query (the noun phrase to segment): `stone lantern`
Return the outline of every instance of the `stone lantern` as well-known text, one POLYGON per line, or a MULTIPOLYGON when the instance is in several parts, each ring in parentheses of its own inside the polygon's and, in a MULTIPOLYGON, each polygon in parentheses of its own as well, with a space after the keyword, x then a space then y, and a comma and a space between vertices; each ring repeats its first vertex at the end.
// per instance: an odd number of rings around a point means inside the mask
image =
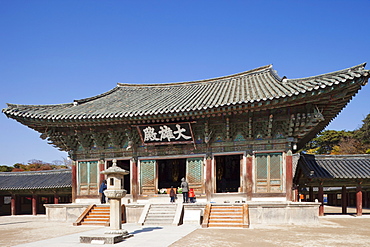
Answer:
POLYGON ((112 167, 108 168, 100 173, 107 175, 107 188, 104 192, 105 196, 109 199, 110 209, 110 232, 107 232, 107 234, 127 234, 127 231, 122 231, 122 213, 121 198, 125 197, 127 192, 123 187, 123 183, 124 175, 130 174, 129 172, 117 166, 117 162, 114 158, 112 167))

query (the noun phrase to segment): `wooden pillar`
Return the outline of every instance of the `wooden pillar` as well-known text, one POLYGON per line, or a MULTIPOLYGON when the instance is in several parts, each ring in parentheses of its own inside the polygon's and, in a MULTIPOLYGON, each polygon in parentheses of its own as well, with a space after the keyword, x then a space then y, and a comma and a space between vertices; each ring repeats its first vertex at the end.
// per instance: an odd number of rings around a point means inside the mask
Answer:
POLYGON ((207 157, 206 160, 206 179, 205 184, 206 196, 207 202, 209 202, 211 201, 212 191, 212 159, 211 157, 207 157))
POLYGON ((105 170, 105 164, 104 160, 100 160, 99 163, 99 179, 100 183, 98 184, 101 184, 105 178, 105 175, 100 173, 101 172, 105 170))
POLYGON ((248 154, 247 156, 246 169, 246 182, 247 184, 246 189, 247 199, 249 202, 252 198, 253 184, 253 156, 252 156, 248 154))
POLYGON ((298 202, 299 200, 299 186, 295 186, 293 190, 293 202, 298 202))
POLYGON ((77 166, 76 168, 77 164, 77 161, 73 161, 72 168, 72 202, 74 203, 76 199, 77 193, 77 166))
POLYGON ((38 199, 37 201, 38 197, 37 194, 33 193, 32 196, 32 215, 36 216, 37 215, 38 201, 38 199))
POLYGON ((319 210, 319 216, 324 216, 324 201, 323 192, 323 188, 322 184, 320 184, 318 190, 318 199, 320 203, 319 210))
POLYGON ((13 216, 17 214, 17 205, 18 201, 17 199, 17 195, 13 194, 11 196, 11 215, 13 215, 13 216))
POLYGON ((131 167, 132 179, 131 190, 133 201, 133 202, 137 202, 138 198, 139 191, 138 176, 138 165, 137 158, 132 158, 131 161, 131 167))
POLYGON ((315 201, 314 196, 313 186, 309 186, 309 200, 310 202, 314 202, 315 201))
POLYGON ((292 153, 290 149, 287 153, 286 158, 286 195, 286 200, 288 201, 292 201, 292 190, 293 180, 292 163, 292 153))
POLYGON ((54 204, 59 204, 59 196, 57 192, 54 192, 54 204))
POLYGON ((347 193, 346 186, 342 186, 341 202, 342 210, 342 214, 347 214, 347 193))
POLYGON ((358 216, 362 216, 362 188, 360 184, 359 184, 356 189, 356 215, 358 216))

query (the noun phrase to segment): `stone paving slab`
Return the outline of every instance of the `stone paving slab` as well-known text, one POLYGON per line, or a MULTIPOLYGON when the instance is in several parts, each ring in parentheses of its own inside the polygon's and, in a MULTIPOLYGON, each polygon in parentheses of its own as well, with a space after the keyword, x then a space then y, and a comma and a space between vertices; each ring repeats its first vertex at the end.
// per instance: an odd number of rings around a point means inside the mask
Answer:
MULTIPOLYGON (((320 225, 310 226, 285 225, 281 226, 266 226, 258 228, 242 229, 227 229, 213 228, 203 229, 198 225, 166 226, 142 226, 135 224, 124 224, 122 228, 135 235, 120 243, 106 246, 145 246, 162 247, 169 246, 173 247, 194 246, 256 246, 260 247, 279 246, 370 246, 370 210, 366 209, 363 216, 358 217, 354 216, 355 209, 349 209, 349 215, 338 214, 341 208, 331 207, 326 207, 327 216, 320 217, 320 225)), ((70 223, 62 222, 48 222, 45 216, 0 216, 0 246, 36 247, 43 246, 58 246, 62 247, 81 246, 91 247, 103 245, 84 244, 79 242, 80 236, 88 234, 101 234, 110 228, 91 226, 74 226, 70 223)))

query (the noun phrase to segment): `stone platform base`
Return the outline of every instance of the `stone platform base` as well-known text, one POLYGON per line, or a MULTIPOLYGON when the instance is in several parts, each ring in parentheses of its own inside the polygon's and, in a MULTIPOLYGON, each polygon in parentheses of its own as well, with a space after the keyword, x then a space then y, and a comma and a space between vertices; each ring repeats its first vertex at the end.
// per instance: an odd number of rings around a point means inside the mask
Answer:
POLYGON ((134 236, 131 234, 100 234, 102 235, 86 236, 80 236, 80 243, 101 244, 114 244, 122 241, 125 239, 134 236))

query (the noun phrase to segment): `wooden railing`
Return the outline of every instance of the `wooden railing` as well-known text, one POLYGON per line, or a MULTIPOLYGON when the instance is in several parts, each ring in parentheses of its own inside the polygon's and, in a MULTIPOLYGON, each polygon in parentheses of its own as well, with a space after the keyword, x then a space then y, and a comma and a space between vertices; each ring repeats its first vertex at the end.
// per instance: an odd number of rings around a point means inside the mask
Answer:
POLYGON ((243 204, 243 228, 249 228, 249 215, 248 204, 243 204))
POLYGON ((206 207, 204 211, 203 217, 202 228, 207 228, 208 226, 210 214, 211 209, 211 205, 209 202, 206 206, 206 207))
POLYGON ((82 224, 81 223, 88 213, 92 210, 94 206, 95 206, 97 205, 93 204, 89 206, 85 209, 85 210, 73 224, 74 226, 78 226, 82 224))

